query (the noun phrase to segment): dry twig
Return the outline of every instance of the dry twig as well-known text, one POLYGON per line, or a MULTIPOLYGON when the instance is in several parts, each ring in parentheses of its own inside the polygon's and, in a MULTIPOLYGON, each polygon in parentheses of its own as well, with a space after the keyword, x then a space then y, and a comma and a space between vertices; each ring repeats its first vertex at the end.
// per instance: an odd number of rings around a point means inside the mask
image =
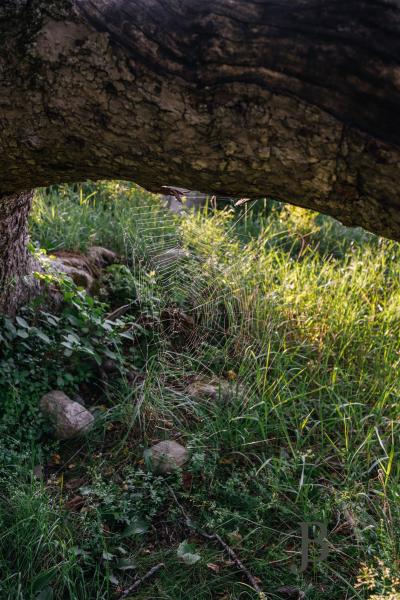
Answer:
POLYGON ((124 590, 122 592, 119 597, 122 598, 126 598, 130 594, 136 592, 140 585, 155 575, 159 570, 165 566, 164 563, 159 563, 151 568, 143 577, 139 578, 130 586, 124 590))
POLYGON ((195 526, 183 507, 178 500, 174 491, 171 487, 170 490, 177 505, 181 511, 185 519, 186 526, 192 529, 205 539, 217 541, 223 548, 237 567, 247 578, 250 584, 259 595, 260 600, 266 599, 266 595, 260 587, 256 579, 245 566, 230 546, 217 534, 208 534, 199 529, 195 526))
POLYGON ((218 542, 224 549, 240 571, 244 573, 254 590, 259 594, 260 598, 264 598, 266 597, 264 593, 260 587, 256 579, 250 572, 242 562, 231 547, 217 534, 208 534, 204 532, 200 531, 200 535, 205 538, 210 540, 214 540, 218 542))

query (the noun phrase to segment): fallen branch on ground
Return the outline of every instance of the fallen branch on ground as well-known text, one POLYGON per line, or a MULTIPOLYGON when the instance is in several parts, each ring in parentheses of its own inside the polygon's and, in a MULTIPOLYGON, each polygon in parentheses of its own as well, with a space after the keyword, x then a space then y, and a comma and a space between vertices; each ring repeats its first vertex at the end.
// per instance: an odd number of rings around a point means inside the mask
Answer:
POLYGON ((200 535, 205 538, 209 540, 214 540, 218 542, 224 549, 240 571, 244 573, 248 580, 251 585, 254 589, 259 595, 260 599, 266 598, 265 594, 260 587, 256 579, 250 572, 242 562, 231 547, 217 534, 208 534, 202 531, 199 531, 200 535))
POLYGON ((266 600, 266 594, 263 592, 256 579, 238 557, 232 548, 217 534, 208 534, 195 526, 192 520, 188 515, 183 507, 178 500, 173 489, 170 487, 171 492, 177 505, 181 511, 185 519, 185 523, 187 527, 194 530, 198 534, 204 538, 209 540, 216 541, 220 544, 240 571, 244 574, 253 588, 259 595, 259 600, 266 600))
POLYGON ((126 598, 130 594, 136 592, 140 585, 155 575, 159 570, 166 565, 163 563, 159 563, 150 569, 143 577, 139 578, 130 586, 124 590, 122 592, 119 597, 122 598, 126 598))

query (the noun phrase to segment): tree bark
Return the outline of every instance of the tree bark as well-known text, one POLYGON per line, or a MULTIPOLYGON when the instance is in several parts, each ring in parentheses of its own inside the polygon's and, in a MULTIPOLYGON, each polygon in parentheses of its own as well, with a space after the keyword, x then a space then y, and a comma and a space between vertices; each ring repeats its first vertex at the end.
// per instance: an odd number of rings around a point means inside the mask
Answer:
POLYGON ((0 193, 8 194, 60 182, 112 178, 130 179, 153 191, 162 191, 163 184, 234 197, 269 196, 333 215, 348 225, 359 225, 384 236, 400 239, 400 2, 390 0, 3 0, 0 11, 0 193))
POLYGON ((0 196, 0 313, 4 312, 10 314, 15 313, 18 307, 32 297, 40 287, 33 276, 33 272, 38 266, 27 248, 28 233, 27 228, 27 217, 31 206, 32 198, 32 192, 24 192, 11 195, 0 196))

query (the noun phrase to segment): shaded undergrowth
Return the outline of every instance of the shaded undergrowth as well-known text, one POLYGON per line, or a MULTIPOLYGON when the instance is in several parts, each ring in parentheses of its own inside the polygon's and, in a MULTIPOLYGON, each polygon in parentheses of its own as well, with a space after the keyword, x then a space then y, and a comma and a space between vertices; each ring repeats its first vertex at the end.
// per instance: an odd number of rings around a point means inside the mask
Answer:
POLYGON ((218 533, 234 550, 271 598, 289 597, 281 586, 292 586, 292 597, 343 599, 399 598, 399 417, 397 368, 399 361, 400 252, 397 245, 307 211, 261 202, 237 211, 230 209, 172 216, 157 199, 125 183, 53 188, 37 196, 31 222, 31 240, 50 254, 56 250, 85 251, 91 244, 104 245, 120 253, 121 263, 103 271, 94 299, 67 281, 60 283, 64 301, 56 313, 40 304, 23 310, 16 321, 3 320, 0 332, 1 449, 2 489, 0 500, 0 597, 5 598, 115 598, 139 575, 161 561, 166 567, 137 590, 136 598, 258 598, 243 575, 218 544, 205 540, 198 532, 218 533), (52 439, 37 407, 41 395, 53 387, 83 398, 97 417, 95 429, 84 439, 59 444, 52 439), (143 449, 162 439, 176 439, 189 448, 191 458, 183 470, 165 477, 150 472, 143 460, 143 449), (326 523, 329 558, 320 561, 318 544, 311 544, 307 568, 301 571, 301 522, 326 523), (200 379, 213 384, 218 393, 212 398, 189 393, 190 385, 200 379), (196 560, 184 562, 177 550, 186 539, 196 560), (114 321, 108 317, 121 304, 128 309, 114 321))

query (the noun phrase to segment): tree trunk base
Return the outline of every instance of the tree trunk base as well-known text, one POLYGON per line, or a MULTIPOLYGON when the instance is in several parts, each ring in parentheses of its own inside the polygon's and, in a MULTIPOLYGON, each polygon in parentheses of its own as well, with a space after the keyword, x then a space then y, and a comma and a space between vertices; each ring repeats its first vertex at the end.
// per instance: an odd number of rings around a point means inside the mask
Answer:
POLYGON ((29 191, 16 194, 0 196, 0 313, 5 313, 9 315, 15 314, 19 307, 33 298, 39 291, 40 285, 33 275, 34 271, 38 269, 38 264, 27 248, 28 236, 28 217, 32 202, 33 192, 29 191))

